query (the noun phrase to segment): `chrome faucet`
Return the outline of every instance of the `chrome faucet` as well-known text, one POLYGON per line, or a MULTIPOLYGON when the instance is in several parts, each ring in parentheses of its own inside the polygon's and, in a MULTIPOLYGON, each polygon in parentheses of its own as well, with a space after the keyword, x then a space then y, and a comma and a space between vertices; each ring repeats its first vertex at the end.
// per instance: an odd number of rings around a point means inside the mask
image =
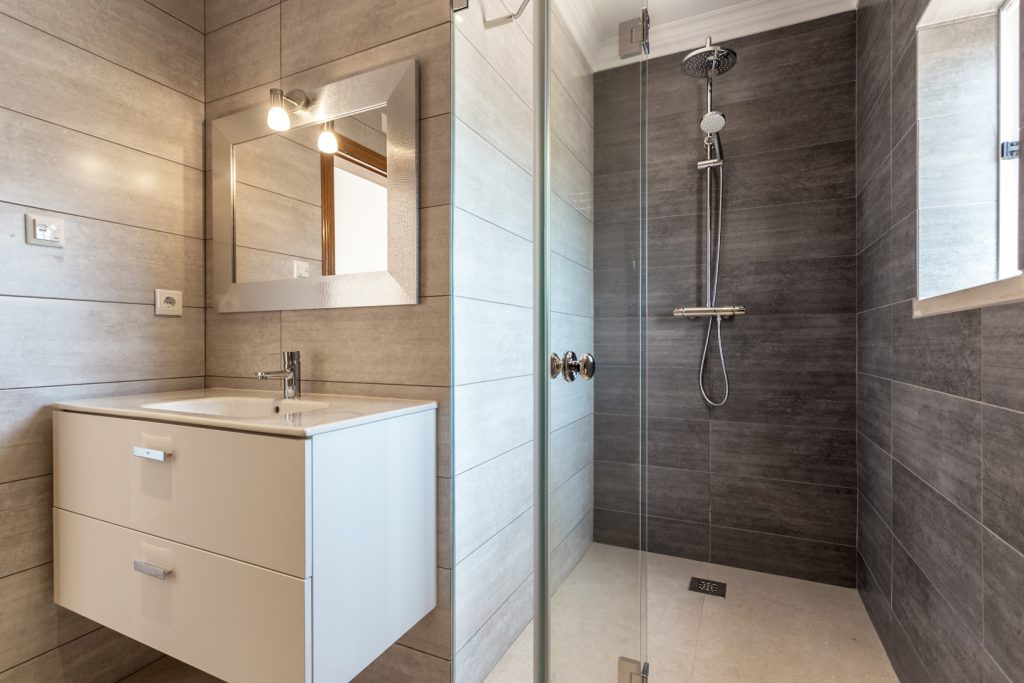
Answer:
POLYGON ((278 379, 283 380, 283 398, 288 399, 301 399, 301 367, 299 351, 284 351, 282 355, 283 370, 274 371, 257 371, 255 375, 259 380, 278 379))

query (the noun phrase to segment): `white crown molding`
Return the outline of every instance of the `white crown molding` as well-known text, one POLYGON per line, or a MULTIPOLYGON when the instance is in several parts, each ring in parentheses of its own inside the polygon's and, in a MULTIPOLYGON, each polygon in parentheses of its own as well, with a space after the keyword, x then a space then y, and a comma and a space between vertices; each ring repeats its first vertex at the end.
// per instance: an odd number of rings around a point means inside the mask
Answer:
MULTIPOLYGON (((858 0, 749 0, 742 3, 658 26, 657 17, 652 14, 651 57, 668 55, 700 47, 709 35, 719 42, 779 28, 842 12, 857 9, 858 0)), ((595 71, 610 69, 632 62, 639 61, 640 57, 624 60, 619 58, 617 36, 603 38, 592 57, 591 65, 595 71)))
POLYGON ((589 64, 594 66, 597 46, 601 44, 602 40, 601 22, 591 0, 564 0, 552 3, 556 12, 560 17, 576 44, 580 49, 589 64))

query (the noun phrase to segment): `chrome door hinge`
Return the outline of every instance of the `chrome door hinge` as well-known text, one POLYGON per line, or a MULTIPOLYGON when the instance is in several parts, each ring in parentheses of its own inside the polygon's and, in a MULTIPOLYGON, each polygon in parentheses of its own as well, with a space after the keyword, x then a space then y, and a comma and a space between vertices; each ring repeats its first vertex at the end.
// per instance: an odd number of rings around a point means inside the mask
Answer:
POLYGON ((649 663, 645 662, 642 664, 637 660, 625 657, 620 657, 618 661, 618 672, 617 683, 648 683, 649 677, 649 663))

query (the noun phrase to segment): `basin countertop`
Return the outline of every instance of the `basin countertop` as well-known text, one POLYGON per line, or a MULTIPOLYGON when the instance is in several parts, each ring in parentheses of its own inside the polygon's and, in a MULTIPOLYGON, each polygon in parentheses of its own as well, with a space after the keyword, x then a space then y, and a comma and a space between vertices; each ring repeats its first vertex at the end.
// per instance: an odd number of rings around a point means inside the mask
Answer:
POLYGON ((326 408, 310 412, 276 415, 272 417, 247 418, 184 412, 146 407, 148 404, 216 397, 281 398, 281 392, 232 389, 207 388, 194 390, 76 400, 54 403, 54 409, 112 416, 271 434, 303 438, 413 413, 436 409, 436 402, 428 401, 327 394, 303 394, 302 399, 330 404, 326 408))

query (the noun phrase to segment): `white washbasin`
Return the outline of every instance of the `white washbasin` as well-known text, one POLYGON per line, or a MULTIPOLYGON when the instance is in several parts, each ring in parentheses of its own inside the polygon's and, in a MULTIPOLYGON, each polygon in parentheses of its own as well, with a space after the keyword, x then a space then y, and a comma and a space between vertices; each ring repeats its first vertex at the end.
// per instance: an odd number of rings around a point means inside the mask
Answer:
POLYGON ((140 407, 157 410, 164 410, 190 414, 209 415, 237 418, 270 418, 278 416, 318 411, 331 407, 329 403, 311 400, 260 397, 216 396, 144 404, 140 407))

